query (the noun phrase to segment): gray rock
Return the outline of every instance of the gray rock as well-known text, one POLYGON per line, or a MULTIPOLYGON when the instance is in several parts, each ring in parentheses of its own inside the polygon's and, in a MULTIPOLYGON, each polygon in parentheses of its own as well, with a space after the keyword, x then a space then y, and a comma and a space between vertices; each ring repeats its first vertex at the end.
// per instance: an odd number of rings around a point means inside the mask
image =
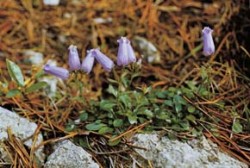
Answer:
POLYGON ((73 144, 71 141, 67 140, 66 140, 56 144, 54 147, 54 151, 48 158, 48 160, 45 165, 45 168, 99 168, 98 164, 93 161, 90 154, 89 154, 82 148, 73 144))
POLYGON ((151 42, 144 38, 139 36, 135 36, 133 40, 133 44, 135 44, 136 48, 138 48, 142 54, 143 58, 144 58, 150 63, 159 63, 161 62, 161 58, 160 53, 156 47, 151 42))
POLYGON ((25 58, 26 57, 27 57, 29 62, 34 65, 39 66, 43 64, 43 54, 39 52, 36 52, 32 50, 28 50, 24 51, 25 58))
MULTIPOLYGON (((37 130, 37 125, 34 123, 22 117, 21 117, 17 114, 1 107, 0 108, 0 158, 6 161, 9 161, 8 155, 2 147, 1 142, 8 139, 7 129, 10 128, 12 132, 15 136, 21 140, 25 140, 24 143, 27 147, 31 148, 33 143, 32 139, 33 133, 34 135, 36 128, 37 130)), ((35 153, 36 156, 42 164, 44 162, 44 158, 43 147, 40 147, 35 153)), ((43 138, 41 134, 39 134, 35 143, 35 147, 43 141, 43 138)))
POLYGON ((133 139, 135 145, 144 147, 148 149, 147 151, 138 149, 135 151, 144 158, 153 162, 156 168, 174 168, 178 167, 185 168, 201 168, 199 167, 206 168, 245 168, 249 167, 246 164, 239 161, 220 151, 217 145, 208 140, 204 137, 200 140, 193 140, 186 143, 181 142, 177 140, 170 140, 166 137, 159 138, 156 132, 152 134, 140 134, 136 135, 133 139))
MULTIPOLYGON (((63 84, 62 79, 56 77, 52 75, 48 75, 48 76, 41 78, 40 81, 43 81, 47 83, 48 85, 48 86, 45 91, 46 91, 47 95, 51 98, 55 96, 56 94, 57 89, 57 85, 58 81, 62 83, 60 84, 63 84)), ((48 60, 46 64, 47 64, 51 66, 57 66, 57 62, 53 60, 48 60)))
POLYGON ((43 0, 43 3, 46 5, 54 6, 58 6, 60 2, 60 0, 43 0))

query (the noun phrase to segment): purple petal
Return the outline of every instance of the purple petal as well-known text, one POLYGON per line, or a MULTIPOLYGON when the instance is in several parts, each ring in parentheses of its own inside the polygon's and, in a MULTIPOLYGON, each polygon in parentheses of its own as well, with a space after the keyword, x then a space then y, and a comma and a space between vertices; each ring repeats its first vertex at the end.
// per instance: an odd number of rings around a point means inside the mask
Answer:
POLYGON ((134 52, 134 51, 129 40, 128 41, 127 45, 128 49, 128 53, 129 63, 134 62, 136 62, 136 58, 134 52))
POLYGON ((68 49, 69 51, 69 60, 68 58, 70 70, 79 70, 81 65, 80 66, 80 61, 77 49, 77 47, 73 45, 70 45, 68 49))
POLYGON ((51 66, 48 64, 46 64, 43 69, 45 72, 46 73, 51 74, 64 80, 68 78, 69 76, 69 71, 67 69, 60 67, 55 66, 51 66))
POLYGON ((215 51, 215 47, 214 42, 212 36, 212 34, 213 30, 208 27, 204 27, 203 31, 202 29, 203 43, 203 54, 206 56, 212 55, 215 51))
POLYGON ((114 66, 114 65, 113 61, 101 52, 100 53, 99 49, 93 49, 93 55, 96 59, 102 66, 106 71, 111 71, 111 70, 114 66))
POLYGON ((81 69, 87 73, 88 74, 90 73, 93 67, 94 62, 93 49, 87 51, 87 55, 85 59, 83 61, 81 67, 81 69))
POLYGON ((127 41, 126 37, 122 37, 118 40, 117 41, 119 44, 117 58, 117 62, 118 66, 125 66, 129 64, 128 50, 127 46, 128 40, 127 41))

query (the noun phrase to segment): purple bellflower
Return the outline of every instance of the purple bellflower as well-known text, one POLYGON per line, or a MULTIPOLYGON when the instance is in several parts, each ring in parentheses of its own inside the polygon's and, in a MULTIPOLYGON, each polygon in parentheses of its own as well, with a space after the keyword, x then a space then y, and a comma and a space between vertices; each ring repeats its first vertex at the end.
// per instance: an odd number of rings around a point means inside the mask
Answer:
POLYGON ((93 54, 93 55, 95 58, 102 66, 106 71, 110 72, 114 66, 114 65, 113 61, 101 52, 100 51, 99 49, 94 49, 92 50, 93 54))
POLYGON ((119 44, 118 52, 117 61, 118 66, 125 66, 132 62, 135 62, 136 60, 136 58, 133 50, 129 40, 125 37, 122 37, 118 40, 117 41, 119 44))
POLYGON ((46 64, 43 68, 43 69, 45 72, 46 73, 51 74, 64 80, 66 80, 69 76, 69 71, 67 69, 60 67, 55 66, 51 66, 48 64, 46 64))
POLYGON ((128 53, 130 64, 132 62, 136 62, 136 58, 134 52, 134 51, 131 45, 131 43, 128 39, 128 44, 127 45, 128 49, 128 53))
POLYGON ((87 73, 88 74, 90 73, 93 67, 94 61, 93 50, 95 49, 90 49, 92 50, 87 50, 87 55, 83 61, 81 67, 81 69, 87 73))
POLYGON ((69 66, 70 70, 79 70, 81 66, 80 63, 80 59, 78 54, 77 47, 73 45, 70 45, 68 49, 69 51, 69 57, 68 62, 69 60, 69 66))
POLYGON ((208 27, 204 27, 203 31, 202 29, 203 45, 203 54, 206 56, 212 55, 215 51, 215 47, 214 42, 212 36, 213 29, 212 31, 212 29, 208 27))

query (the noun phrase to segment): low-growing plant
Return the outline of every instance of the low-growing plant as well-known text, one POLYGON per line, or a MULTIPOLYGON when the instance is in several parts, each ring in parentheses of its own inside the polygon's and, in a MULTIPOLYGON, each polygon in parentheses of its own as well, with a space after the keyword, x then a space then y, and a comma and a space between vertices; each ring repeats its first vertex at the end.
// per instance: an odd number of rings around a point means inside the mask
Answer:
POLYGON ((8 82, 6 79, 4 82, 0 82, 0 94, 4 95, 8 98, 14 97, 17 96, 24 96, 28 94, 33 93, 43 88, 47 85, 47 83, 43 81, 38 81, 39 77, 43 74, 43 71, 41 70, 39 71, 31 77, 25 80, 21 69, 17 64, 12 61, 8 59, 6 59, 6 63, 8 71, 9 74, 13 82, 8 82))

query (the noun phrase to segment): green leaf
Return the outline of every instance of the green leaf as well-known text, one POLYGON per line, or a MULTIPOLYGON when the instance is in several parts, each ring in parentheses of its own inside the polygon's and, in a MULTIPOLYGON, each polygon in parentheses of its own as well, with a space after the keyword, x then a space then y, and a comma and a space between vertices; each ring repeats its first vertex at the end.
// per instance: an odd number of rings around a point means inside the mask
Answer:
POLYGON ((113 122, 113 126, 116 127, 121 127, 123 124, 123 120, 121 119, 115 119, 113 122))
POLYGON ((207 96, 211 93, 204 87, 200 87, 199 90, 199 94, 203 96, 207 96))
POLYGON ((240 121, 235 119, 233 123, 232 130, 234 133, 241 133, 243 129, 243 128, 240 122, 238 122, 240 121))
POLYGON ((203 65, 200 70, 201 76, 203 80, 207 79, 208 77, 207 71, 205 67, 203 65))
POLYGON ((126 72, 122 74, 121 77, 121 81, 124 87, 127 88, 129 84, 129 80, 127 78, 127 73, 126 72))
POLYGON ((72 131, 77 127, 72 123, 67 123, 66 128, 65 126, 65 131, 68 132, 72 131))
POLYGON ((80 114, 80 121, 86 121, 88 118, 88 113, 84 112, 85 113, 80 114))
POLYGON ((182 121, 180 124, 180 125, 182 129, 182 131, 188 131, 190 128, 189 122, 185 121, 182 121))
POLYGON ((22 74, 21 70, 19 66, 13 62, 7 59, 6 62, 8 71, 10 76, 11 76, 12 80, 14 80, 18 85, 23 87, 24 85, 24 78, 22 74))
POLYGON ((188 115, 187 117, 186 115, 186 119, 190 121, 195 124, 197 124, 196 121, 196 117, 192 115, 188 115))
POLYGON ((146 94, 152 91, 152 87, 151 86, 143 89, 143 93, 146 94))
POLYGON ((168 91, 172 92, 176 92, 177 90, 178 89, 174 87, 170 87, 169 86, 168 91))
POLYGON ((149 100, 148 99, 144 94, 134 91, 133 92, 133 96, 135 97, 136 101, 132 101, 132 103, 134 106, 138 106, 139 104, 139 106, 148 105, 149 104, 149 100))
POLYGON ((7 94, 6 95, 7 98, 10 98, 21 94, 21 91, 17 89, 12 89, 14 90, 9 90, 7 94))
POLYGON ((96 131, 100 129, 105 126, 106 126, 106 124, 98 123, 89 123, 91 124, 87 124, 85 127, 87 130, 92 131, 96 131))
POLYGON ((37 83, 36 83, 32 85, 26 89, 26 93, 30 93, 38 90, 42 88, 48 84, 45 82, 39 82, 37 83))
POLYGON ((176 95, 173 97, 173 101, 175 105, 175 108, 176 112, 180 112, 182 109, 182 105, 186 105, 187 103, 180 95, 176 95))
POLYGON ((182 87, 181 90, 184 94, 186 96, 189 98, 194 98, 195 97, 193 91, 191 89, 184 87, 182 87))
POLYGON ((169 119, 169 115, 163 112, 159 113, 161 114, 156 115, 156 118, 163 120, 169 119))
POLYGON ((137 116, 132 115, 128 115, 128 119, 130 124, 136 124, 137 122, 137 116))
POLYGON ((182 109, 182 105, 179 103, 175 103, 175 110, 176 112, 180 112, 182 109))
POLYGON ((142 114, 146 115, 147 117, 152 118, 154 116, 152 112, 153 111, 151 111, 147 109, 145 110, 144 110, 142 114))
POLYGON ((108 133, 112 133, 113 131, 113 129, 109 127, 105 126, 101 128, 100 128, 98 132, 98 133, 103 134, 108 133))
POLYGON ((215 105, 219 107, 220 109, 224 109, 225 105, 225 102, 223 101, 218 101, 215 105))
POLYGON ((165 100, 163 103, 168 106, 172 107, 173 105, 173 101, 169 100, 165 100))
POLYGON ((188 86, 192 91, 196 91, 197 89, 196 84, 198 83, 195 81, 187 81, 186 83, 188 86))
POLYGON ((202 134, 201 131, 195 130, 197 129, 192 129, 192 131, 191 132, 194 137, 198 137, 202 134))
POLYGON ((41 77, 43 74, 44 76, 44 72, 45 71, 42 70, 38 71, 35 75, 36 80, 37 79, 41 77))
POLYGON ((100 103, 100 108, 103 110, 108 111, 112 111, 114 106, 115 106, 117 105, 113 102, 108 100, 102 100, 100 103))
POLYGON ((157 91, 156 94, 157 98, 163 99, 167 98, 167 96, 169 92, 167 91, 157 91))
POLYGON ((122 94, 124 95, 119 96, 119 100, 126 106, 124 107, 130 108, 131 106, 131 98, 126 94, 122 94))
POLYGON ((171 126, 171 130, 172 129, 175 131, 183 131, 183 129, 179 124, 175 124, 171 126))
POLYGON ((195 107, 190 105, 189 107, 188 105, 188 109, 187 109, 189 113, 191 113, 195 112, 196 108, 195 107))
POLYGON ((108 145, 111 146, 115 146, 119 144, 121 140, 120 138, 114 141, 108 141, 108 145))
POLYGON ((187 104, 187 101, 184 99, 179 95, 175 95, 173 98, 174 103, 185 105, 187 104))
POLYGON ((110 86, 108 87, 107 92, 115 96, 116 98, 118 94, 118 92, 112 85, 108 85, 110 86))

